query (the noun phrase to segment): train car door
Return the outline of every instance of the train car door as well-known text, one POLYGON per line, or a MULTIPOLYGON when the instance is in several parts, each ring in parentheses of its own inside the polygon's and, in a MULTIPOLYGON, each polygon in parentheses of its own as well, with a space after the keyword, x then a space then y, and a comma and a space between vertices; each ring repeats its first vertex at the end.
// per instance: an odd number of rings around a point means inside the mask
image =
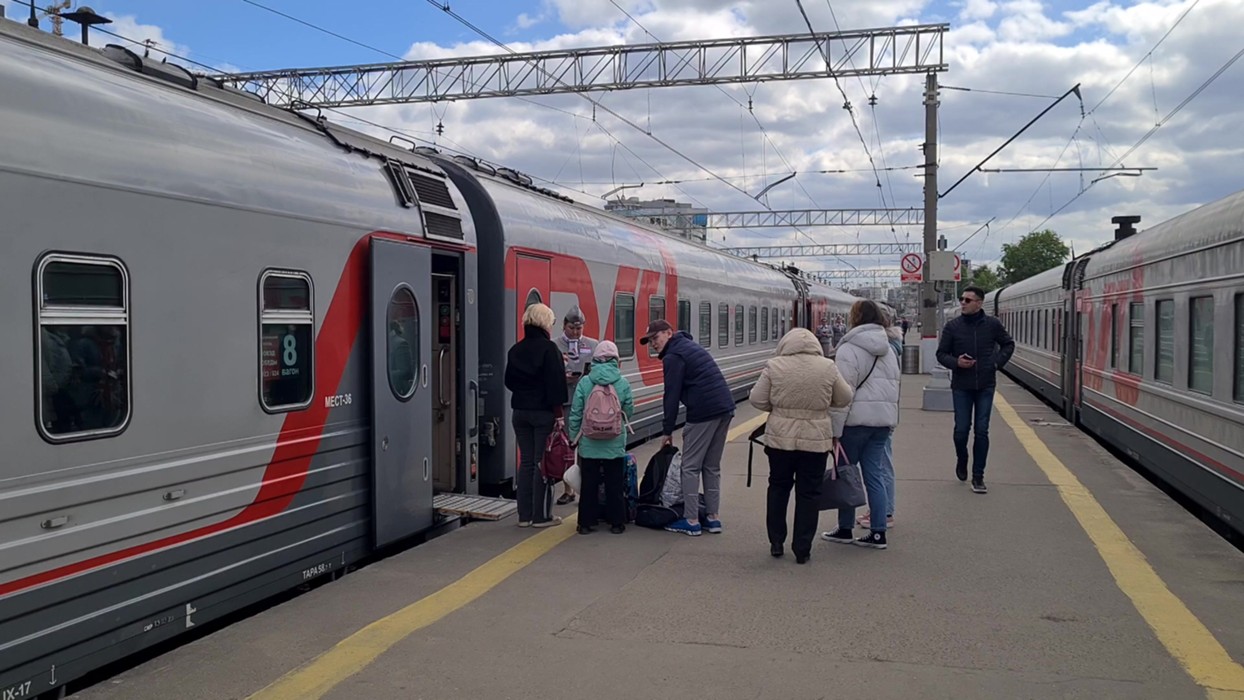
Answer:
POLYGON ((1064 415, 1073 425, 1078 423, 1078 416, 1080 401, 1080 391, 1083 379, 1081 371, 1087 333, 1086 322, 1087 318, 1080 310, 1084 272, 1088 257, 1069 263, 1064 276, 1064 287, 1067 291, 1064 316, 1065 324, 1065 358, 1062 393, 1064 405, 1064 415))
POLYGON ((371 293, 370 316, 372 352, 373 533, 378 547, 429 528, 434 521, 431 432, 434 392, 430 389, 428 366, 432 353, 431 339, 436 332, 431 280, 431 250, 418 245, 375 239, 371 243, 371 293))
POLYGON ((459 349, 457 340, 460 315, 456 290, 457 279, 453 274, 436 273, 431 276, 436 317, 431 341, 434 365, 431 369, 431 390, 434 398, 433 419, 433 483, 435 491, 459 491, 458 468, 462 442, 458 430, 458 405, 459 349))

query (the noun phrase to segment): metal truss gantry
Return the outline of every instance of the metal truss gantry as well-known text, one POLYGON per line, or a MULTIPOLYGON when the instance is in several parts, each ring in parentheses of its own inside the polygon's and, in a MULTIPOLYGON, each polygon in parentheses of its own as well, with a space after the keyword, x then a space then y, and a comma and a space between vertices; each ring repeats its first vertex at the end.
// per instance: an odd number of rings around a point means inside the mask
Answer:
MULTIPOLYGON (((705 215, 706 223, 703 227, 709 229, 837 226, 874 226, 923 225, 923 210, 914 208, 903 209, 885 208, 867 209, 785 210, 738 212, 711 212, 705 215)), ((672 212, 668 214, 653 214, 645 213, 643 217, 656 223, 666 219, 681 222, 689 216, 685 213, 672 212)))
POLYGON ((833 244, 793 246, 771 246, 724 248, 720 250, 740 257, 773 258, 852 256, 870 256, 897 255, 922 252, 922 243, 851 243, 849 244, 833 244))
POLYGON ((834 284, 844 281, 861 281, 868 280, 874 282, 895 282, 900 276, 899 268, 887 269, 870 268, 858 270, 847 269, 810 271, 801 271, 802 276, 808 279, 828 284, 834 284))
POLYGON ((535 95, 689 85, 748 83, 815 78, 925 73, 946 71, 943 42, 948 23, 872 29, 604 47, 443 59, 241 73, 218 77, 227 85, 254 92, 271 104, 285 106, 333 107, 430 102, 487 97, 535 95))

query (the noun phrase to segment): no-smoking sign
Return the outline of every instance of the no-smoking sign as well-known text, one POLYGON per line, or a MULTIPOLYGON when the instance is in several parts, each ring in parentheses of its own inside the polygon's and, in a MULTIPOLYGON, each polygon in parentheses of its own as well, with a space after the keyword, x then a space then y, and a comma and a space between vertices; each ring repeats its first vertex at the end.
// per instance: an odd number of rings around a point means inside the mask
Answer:
POLYGON ((916 253, 908 253, 903 256, 901 260, 901 283, 918 282, 923 282, 923 260, 922 256, 916 253))

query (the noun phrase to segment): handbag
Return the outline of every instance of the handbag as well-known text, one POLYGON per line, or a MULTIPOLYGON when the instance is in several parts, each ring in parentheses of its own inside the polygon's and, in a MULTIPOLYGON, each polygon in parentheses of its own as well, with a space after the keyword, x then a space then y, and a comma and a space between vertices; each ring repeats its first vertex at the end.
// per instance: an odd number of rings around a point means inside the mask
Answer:
POLYGON ((749 444, 748 453, 746 487, 751 488, 753 469, 753 449, 758 443, 762 448, 767 446, 764 437, 766 433, 767 425, 767 420, 751 432, 748 439, 749 444))
POLYGON ((841 443, 836 444, 834 466, 827 470, 822 486, 818 509, 822 511, 863 506, 867 502, 860 466, 850 462, 841 443))
POLYGON ((575 450, 571 444, 564 425, 559 422, 554 428, 547 439, 543 456, 539 467, 541 475, 550 483, 555 483, 563 479, 567 470, 575 463, 575 450))

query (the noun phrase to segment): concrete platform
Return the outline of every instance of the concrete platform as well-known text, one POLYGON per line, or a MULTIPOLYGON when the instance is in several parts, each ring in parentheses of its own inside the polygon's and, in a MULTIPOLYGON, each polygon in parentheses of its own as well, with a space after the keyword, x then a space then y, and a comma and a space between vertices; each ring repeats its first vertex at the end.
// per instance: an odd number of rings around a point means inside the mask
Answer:
MULTIPOLYGON (((1124 541, 1094 542, 1037 462, 997 410, 993 416, 989 495, 975 495, 953 475, 952 414, 919 411, 924 376, 904 376, 902 422, 896 434, 897 513, 888 551, 875 551, 817 541, 808 566, 770 557, 763 526, 767 462, 758 454, 754 487, 745 489, 746 430, 739 430, 726 452, 722 515, 726 533, 695 538, 632 527, 624 534, 571 535, 569 523, 540 533, 515 527, 513 519, 473 524, 235 624, 72 696, 84 700, 271 698, 632 698, 649 696, 711 698, 1170 698, 1244 697, 1244 555, 1029 394, 1008 382, 999 391, 1018 417, 1071 473, 1125 535, 1124 541), (478 585, 474 570, 503 552, 513 571, 461 606, 435 593, 468 576, 449 591, 457 595, 478 585), (1141 573, 1112 560, 1129 539, 1164 585, 1135 591, 1141 573), (552 542, 534 561, 523 543, 552 542), (399 624, 412 624, 410 634, 392 632, 399 624), (285 676, 303 683, 270 685, 285 676)), ((742 404, 733 425, 741 427, 757 414, 742 404)), ((656 446, 636 450, 642 466, 656 446)))

